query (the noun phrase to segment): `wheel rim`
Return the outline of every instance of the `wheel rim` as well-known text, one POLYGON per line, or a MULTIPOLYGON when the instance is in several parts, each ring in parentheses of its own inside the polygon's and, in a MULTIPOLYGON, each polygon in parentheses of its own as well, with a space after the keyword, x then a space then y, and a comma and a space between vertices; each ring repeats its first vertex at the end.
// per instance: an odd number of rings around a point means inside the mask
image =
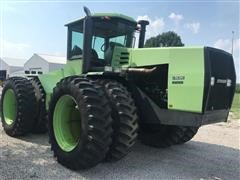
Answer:
POLYGON ((5 93, 4 95, 3 104, 3 114, 5 123, 9 125, 13 124, 14 120, 15 122, 16 114, 16 109, 17 111, 16 103, 16 99, 14 91, 12 89, 8 89, 5 93))
POLYGON ((68 95, 63 95, 65 96, 60 97, 56 104, 54 111, 53 120, 53 127, 55 138, 58 144, 63 151, 69 152, 73 150, 78 144, 80 139, 80 135, 81 121, 80 112, 77 104, 75 100, 72 96, 68 95))

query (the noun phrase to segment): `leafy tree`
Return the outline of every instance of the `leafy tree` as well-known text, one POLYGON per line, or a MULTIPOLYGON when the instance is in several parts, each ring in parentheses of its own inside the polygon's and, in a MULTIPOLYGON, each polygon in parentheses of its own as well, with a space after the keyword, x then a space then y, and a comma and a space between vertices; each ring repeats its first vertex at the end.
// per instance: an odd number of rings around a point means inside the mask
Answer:
POLYGON ((235 91, 236 93, 240 93, 240 84, 238 82, 236 85, 235 91))
POLYGON ((167 31, 169 32, 165 32, 154 37, 149 38, 145 43, 145 47, 169 47, 184 46, 184 45, 181 40, 181 37, 174 32, 172 31, 167 31))

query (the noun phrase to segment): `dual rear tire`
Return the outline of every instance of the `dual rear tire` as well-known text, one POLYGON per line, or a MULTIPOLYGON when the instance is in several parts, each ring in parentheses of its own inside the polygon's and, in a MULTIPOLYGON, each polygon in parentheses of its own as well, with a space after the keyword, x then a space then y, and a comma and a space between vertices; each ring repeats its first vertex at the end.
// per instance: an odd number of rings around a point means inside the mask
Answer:
POLYGON ((36 133, 43 133, 47 131, 47 126, 46 128, 47 120, 47 114, 45 106, 45 93, 41 84, 38 79, 31 79, 31 80, 21 77, 12 77, 7 80, 5 84, 2 92, 1 101, 1 115, 2 125, 6 133, 11 136, 16 137, 24 135, 31 132, 36 133))
POLYGON ((4 87, 2 92, 1 103, 1 117, 2 125, 6 133, 10 136, 14 137, 21 136, 31 131, 33 127, 36 113, 36 106, 37 104, 34 93, 34 89, 30 81, 25 78, 19 77, 14 77, 7 80, 4 87))
POLYGON ((54 89, 49 110, 49 133, 51 148, 59 163, 71 169, 83 169, 92 167, 103 161, 115 161, 121 159, 128 153, 135 142, 137 137, 137 131, 138 127, 137 122, 136 108, 128 91, 119 83, 115 81, 110 81, 106 80, 96 81, 85 78, 77 77, 68 77, 59 82, 54 89))

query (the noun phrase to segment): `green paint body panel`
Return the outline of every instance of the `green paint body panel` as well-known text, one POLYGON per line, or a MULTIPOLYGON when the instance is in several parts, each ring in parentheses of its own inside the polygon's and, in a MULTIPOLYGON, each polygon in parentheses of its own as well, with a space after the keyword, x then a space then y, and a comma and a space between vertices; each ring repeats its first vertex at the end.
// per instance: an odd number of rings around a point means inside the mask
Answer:
POLYGON ((189 48, 187 49, 174 49, 170 50, 170 56, 169 54, 170 61, 169 65, 168 84, 168 108, 173 109, 186 111, 197 112, 201 113, 202 111, 203 96, 204 86, 204 48, 189 48), (173 77, 178 75, 185 76, 184 84, 172 84, 173 77))
POLYGON ((5 122, 7 125, 11 125, 15 120, 17 111, 17 107, 15 94, 13 90, 12 89, 8 89, 5 93, 3 99, 4 97, 3 102, 3 113, 5 122))
POLYGON ((68 61, 64 68, 57 71, 54 71, 47 74, 40 75, 38 76, 41 83, 46 93, 46 106, 48 110, 48 103, 49 105, 51 95, 53 91, 53 89, 56 85, 62 78, 74 75, 79 75, 83 72, 81 70, 82 64, 82 60, 80 59, 76 59, 78 60, 68 61))
MULTIPOLYGON (((155 66, 163 64, 168 64, 168 109, 171 109, 185 111, 201 113, 202 111, 203 96, 204 86, 204 47, 181 47, 159 48, 151 48, 129 49, 120 47, 116 47, 114 51, 112 66, 117 67, 121 66, 122 68, 131 67, 137 68, 138 67, 155 66), (173 78, 178 76, 184 77, 183 84, 173 84, 173 78), (122 51, 123 53, 122 57, 126 56, 126 52, 130 53, 129 54, 128 63, 121 63, 122 60, 120 59, 122 51)), ((126 57, 124 60, 126 61, 126 57)))

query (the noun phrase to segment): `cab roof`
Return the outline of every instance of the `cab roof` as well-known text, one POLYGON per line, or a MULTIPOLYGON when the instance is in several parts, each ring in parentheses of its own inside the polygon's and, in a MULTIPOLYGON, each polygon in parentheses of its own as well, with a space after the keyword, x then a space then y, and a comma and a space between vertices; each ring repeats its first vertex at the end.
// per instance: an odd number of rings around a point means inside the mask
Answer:
MULTIPOLYGON (((122 14, 114 13, 95 13, 90 16, 92 17, 105 17, 120 18, 133 23, 137 23, 134 19, 128 16, 122 14)), ((65 24, 65 26, 69 26, 70 25, 84 20, 85 17, 83 17, 78 19, 68 22, 70 23, 65 24)))

